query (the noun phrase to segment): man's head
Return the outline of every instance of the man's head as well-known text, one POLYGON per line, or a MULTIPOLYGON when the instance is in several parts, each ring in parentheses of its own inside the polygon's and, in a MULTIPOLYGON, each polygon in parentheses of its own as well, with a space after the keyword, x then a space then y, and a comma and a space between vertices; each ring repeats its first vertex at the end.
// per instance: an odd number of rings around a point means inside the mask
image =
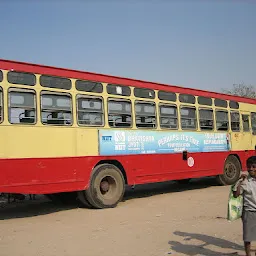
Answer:
POLYGON ((251 177, 256 178, 256 156, 251 156, 251 157, 247 159, 246 163, 247 167, 247 169, 251 177))

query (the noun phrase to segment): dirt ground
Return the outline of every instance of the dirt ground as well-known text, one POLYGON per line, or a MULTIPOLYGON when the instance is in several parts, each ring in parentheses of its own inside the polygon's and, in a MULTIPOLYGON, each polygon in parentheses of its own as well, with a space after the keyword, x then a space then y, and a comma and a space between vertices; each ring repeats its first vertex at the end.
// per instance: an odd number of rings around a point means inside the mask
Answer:
POLYGON ((178 255, 243 255, 241 221, 230 222, 226 221, 227 203, 229 187, 217 186, 212 178, 192 181, 190 185, 181 185, 171 182, 159 184, 138 186, 133 190, 127 190, 124 200, 115 209, 93 210, 80 208, 75 205, 63 206, 57 206, 44 198, 37 197, 34 201, 28 200, 7 205, 2 203, 0 209, 0 256, 74 256, 97 256, 101 255, 108 256, 155 256, 178 255))

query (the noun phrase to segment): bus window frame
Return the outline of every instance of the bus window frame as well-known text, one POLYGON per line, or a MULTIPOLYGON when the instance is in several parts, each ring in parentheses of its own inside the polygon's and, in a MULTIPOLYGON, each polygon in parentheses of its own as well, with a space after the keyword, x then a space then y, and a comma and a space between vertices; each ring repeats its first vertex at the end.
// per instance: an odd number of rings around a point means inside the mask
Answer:
MULTIPOLYGON (((214 109, 209 106, 208 108, 207 105, 203 105, 206 107, 199 107, 198 110, 198 115, 199 127, 198 127, 200 132, 204 132, 209 131, 207 132, 212 132, 216 129, 216 125, 214 113, 214 109), (201 121, 200 114, 200 110, 206 110, 210 111, 208 110, 212 111, 212 120, 213 122, 212 129, 202 129, 201 126, 200 119, 201 121)), ((204 120, 210 120, 208 119, 201 119, 204 120)))
POLYGON ((230 115, 228 109, 224 108, 223 109, 217 108, 215 108, 215 114, 214 112, 215 116, 215 126, 216 132, 229 132, 231 129, 230 119, 230 115), (228 122, 228 126, 226 130, 218 130, 217 121, 217 112, 226 112, 227 114, 228 120, 227 124, 228 122))
POLYGON ((254 131, 253 126, 253 121, 252 123, 253 119, 252 116, 255 115, 255 129, 256 127, 256 110, 255 112, 251 112, 250 115, 251 129, 252 135, 255 136, 256 136, 256 128, 254 131))
MULTIPOLYGON (((138 99, 140 100, 135 100, 134 103, 134 107, 135 119, 135 123, 136 129, 144 129, 148 130, 149 129, 156 130, 158 127, 158 123, 157 106, 158 105, 155 101, 151 101, 145 100, 145 101, 138 99), (155 126, 153 127, 138 127, 137 125, 136 118, 137 120, 136 104, 147 104, 154 105, 155 109, 155 113, 154 111, 155 117, 155 126)), ((140 114, 139 116, 141 116, 140 114)))
POLYGON ((0 85, 0 99, 1 103, 0 107, 1 105, 0 116, 1 114, 0 124, 4 122, 4 92, 2 87, 0 85))
POLYGON ((72 94, 67 92, 63 92, 47 90, 41 90, 40 93, 40 113, 41 119, 40 121, 42 125, 48 126, 65 127, 70 127, 74 126, 74 114, 73 103, 73 99, 72 94), (43 111, 42 104, 42 95, 47 95, 47 94, 51 95, 68 96, 70 97, 71 101, 71 114, 72 120, 71 124, 53 124, 43 123, 42 119, 43 115, 42 116, 43 111))
POLYGON ((186 131, 186 130, 197 131, 199 129, 198 124, 198 115, 196 106, 191 104, 192 105, 182 105, 184 104, 180 105, 179 109, 180 121, 180 129, 186 131), (195 128, 191 129, 192 128, 182 128, 182 120, 181 109, 183 108, 187 108, 194 109, 195 111, 195 118, 196 116, 195 121, 196 124, 195 128))
POLYGON ((167 103, 159 102, 161 103, 157 104, 158 105, 159 119, 159 128, 163 130, 179 130, 180 126, 179 115, 178 110, 179 112, 179 109, 177 105, 173 103, 167 103), (161 108, 162 106, 173 107, 177 108, 176 109, 176 114, 177 126, 176 128, 172 128, 162 127, 161 124, 161 119, 162 117, 161 112, 161 108))
POLYGON ((241 130, 241 116, 242 116, 239 110, 237 109, 233 109, 229 111, 229 114, 230 118, 229 116, 230 120, 230 128, 231 132, 241 132, 242 128, 241 130), (232 127, 232 113, 238 113, 239 115, 239 130, 233 130, 232 127))
POLYGON ((248 133, 249 132, 251 132, 250 116, 250 113, 243 113, 242 111, 241 115, 242 123, 242 129, 243 127, 242 132, 248 133), (248 123, 248 130, 244 130, 244 121, 243 117, 246 116, 247 116, 248 120, 247 119, 248 123))
POLYGON ((10 87, 9 86, 7 94, 7 98, 8 102, 7 101, 8 113, 8 123, 12 125, 36 125, 38 121, 37 108, 38 110, 37 103, 37 93, 35 89, 26 88, 10 87), (11 115, 10 114, 11 105, 10 98, 10 93, 12 93, 13 92, 32 93, 34 96, 34 114, 35 114, 34 118, 34 122, 32 123, 27 123, 23 122, 17 123, 12 123, 10 119, 11 115))
MULTIPOLYGON (((106 100, 107 116, 107 122, 108 126, 112 129, 112 128, 115 129, 120 129, 118 128, 123 129, 132 128, 133 126, 133 107, 132 100, 128 98, 111 97, 107 97, 106 100), (109 101, 113 101, 120 102, 120 101, 129 102, 131 105, 131 121, 130 126, 119 127, 111 126, 109 123, 109 115, 112 115, 109 112, 109 101)), ((129 97, 128 95, 127 97, 129 97)), ((120 112, 119 114, 121 114, 120 112)))
MULTIPOLYGON (((80 127, 104 127, 105 125, 105 109, 104 98, 100 96, 89 95, 83 94, 76 94, 76 111, 77 125, 80 127), (102 108, 102 124, 100 125, 79 124, 79 120, 78 116, 79 112, 78 105, 78 100, 79 98, 90 99, 88 98, 95 99, 99 99, 101 100, 102 108)), ((89 112, 88 110, 88 113, 101 113, 99 112, 89 112)))

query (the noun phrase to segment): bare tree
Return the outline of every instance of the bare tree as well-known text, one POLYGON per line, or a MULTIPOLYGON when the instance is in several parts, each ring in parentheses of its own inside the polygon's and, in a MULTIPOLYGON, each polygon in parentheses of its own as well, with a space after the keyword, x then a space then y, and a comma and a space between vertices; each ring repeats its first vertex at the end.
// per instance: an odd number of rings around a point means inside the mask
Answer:
POLYGON ((223 91, 224 93, 234 95, 243 97, 252 98, 256 99, 256 86, 249 85, 245 85, 244 83, 240 84, 233 84, 233 88, 229 90, 224 89, 223 91))

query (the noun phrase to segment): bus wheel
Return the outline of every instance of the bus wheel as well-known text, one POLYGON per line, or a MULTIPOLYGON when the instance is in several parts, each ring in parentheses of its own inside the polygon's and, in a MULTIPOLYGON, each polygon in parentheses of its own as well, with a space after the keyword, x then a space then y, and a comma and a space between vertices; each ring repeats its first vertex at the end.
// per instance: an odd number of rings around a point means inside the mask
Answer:
POLYGON ((80 202, 81 206, 81 207, 92 208, 92 206, 89 202, 87 198, 87 194, 86 196, 85 191, 78 191, 78 201, 80 202))
POLYGON ((230 155, 225 162, 224 167, 224 172, 222 175, 218 175, 217 178, 218 183, 221 185, 231 185, 233 184, 239 179, 241 171, 241 166, 239 161, 237 157, 230 155))
POLYGON ((116 207, 118 203, 122 200, 125 190, 125 181, 122 172, 116 166, 109 164, 103 164, 96 166, 91 177, 90 185, 88 189, 84 191, 85 196, 86 198, 92 206, 98 209, 107 208, 111 208, 116 207))

